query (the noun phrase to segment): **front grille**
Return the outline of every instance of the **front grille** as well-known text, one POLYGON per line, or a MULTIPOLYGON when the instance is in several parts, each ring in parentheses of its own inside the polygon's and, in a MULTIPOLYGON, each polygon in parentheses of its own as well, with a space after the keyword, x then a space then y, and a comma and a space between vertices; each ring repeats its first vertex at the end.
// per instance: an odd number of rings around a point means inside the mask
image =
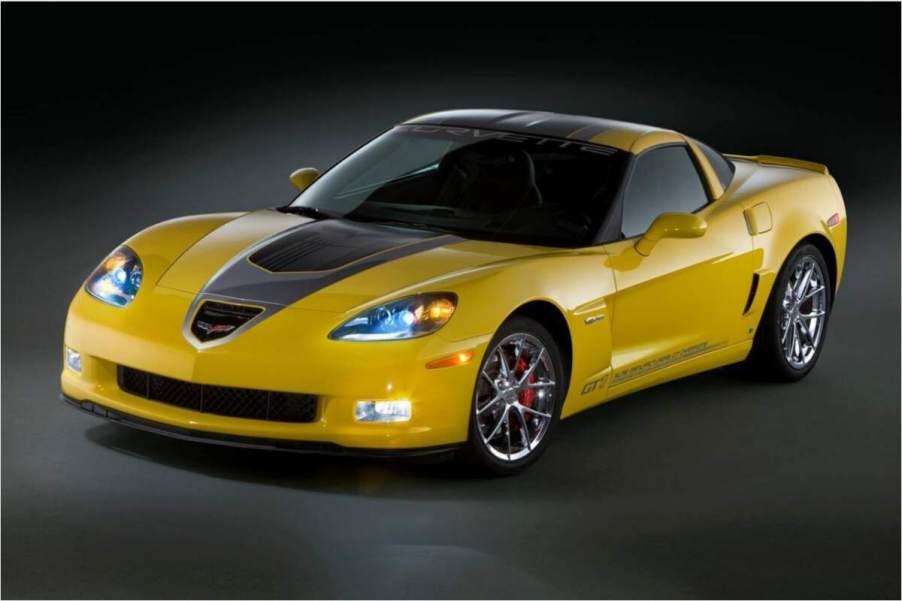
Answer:
POLYGON ((191 331, 198 340, 205 342, 226 337, 261 313, 263 308, 212 301, 205 301, 196 313, 191 326, 191 331))
POLYGON ((313 422, 316 417, 317 399, 315 395, 197 384, 183 381, 123 366, 118 366, 118 382, 120 389, 128 393, 152 400, 196 411, 226 416, 284 422, 305 423, 313 422))

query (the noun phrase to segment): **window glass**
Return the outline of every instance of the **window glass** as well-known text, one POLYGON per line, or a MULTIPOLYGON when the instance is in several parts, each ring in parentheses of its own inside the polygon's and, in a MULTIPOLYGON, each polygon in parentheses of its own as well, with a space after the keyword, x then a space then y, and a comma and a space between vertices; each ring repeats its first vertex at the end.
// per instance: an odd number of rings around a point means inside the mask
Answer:
POLYGON ((637 158, 624 200, 622 231, 626 238, 640 235, 645 232, 657 216, 666 212, 681 212, 688 213, 696 211, 707 203, 707 197, 695 166, 685 146, 672 146, 646 152, 637 158))
POLYGON ((714 170, 719 181, 724 189, 728 187, 732 179, 734 168, 733 164, 716 150, 697 140, 694 140, 714 170))
POLYGON ((627 154, 617 149, 565 140, 459 127, 425 126, 400 126, 377 138, 320 177, 294 201, 293 206, 315 208, 331 217, 454 233, 469 238, 571 247, 591 244, 622 180, 627 154))

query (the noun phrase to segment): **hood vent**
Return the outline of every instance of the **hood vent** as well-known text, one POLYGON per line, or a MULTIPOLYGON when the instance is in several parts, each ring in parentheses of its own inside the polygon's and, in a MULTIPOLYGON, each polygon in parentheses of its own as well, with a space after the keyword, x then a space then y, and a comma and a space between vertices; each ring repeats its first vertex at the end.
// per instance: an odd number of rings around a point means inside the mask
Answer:
POLYGON ((298 228, 264 246, 249 257, 250 262, 268 271, 281 272, 327 271, 341 267, 359 259, 422 239, 436 236, 435 232, 427 232, 376 227, 338 220, 321 220, 298 228))

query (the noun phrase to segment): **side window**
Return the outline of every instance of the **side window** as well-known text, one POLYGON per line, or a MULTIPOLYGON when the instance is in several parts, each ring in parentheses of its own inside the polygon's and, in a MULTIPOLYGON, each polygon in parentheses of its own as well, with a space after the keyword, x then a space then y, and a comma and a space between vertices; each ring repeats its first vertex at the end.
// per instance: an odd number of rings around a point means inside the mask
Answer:
POLYGON ((656 217, 664 212, 693 212, 707 204, 708 199, 699 175, 686 147, 682 146, 671 146, 646 152, 637 158, 623 202, 622 232, 626 238, 642 235, 656 217))
POLYGON ((735 166, 718 152, 700 141, 694 140, 695 144, 697 145, 713 168, 719 181, 724 189, 728 187, 732 179, 735 166))

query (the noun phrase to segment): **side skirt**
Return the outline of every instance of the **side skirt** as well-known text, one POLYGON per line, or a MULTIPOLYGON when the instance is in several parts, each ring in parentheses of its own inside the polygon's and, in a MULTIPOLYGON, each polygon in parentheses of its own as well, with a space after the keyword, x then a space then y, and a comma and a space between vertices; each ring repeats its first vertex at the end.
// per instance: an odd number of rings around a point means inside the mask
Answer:
MULTIPOLYGON (((627 380, 620 384, 610 384, 603 399, 591 406, 596 406, 639 390, 742 361, 748 356, 752 346, 752 341, 748 340, 725 347, 720 347, 653 371, 627 380)), ((576 414, 589 406, 565 415, 561 418, 576 414)))

